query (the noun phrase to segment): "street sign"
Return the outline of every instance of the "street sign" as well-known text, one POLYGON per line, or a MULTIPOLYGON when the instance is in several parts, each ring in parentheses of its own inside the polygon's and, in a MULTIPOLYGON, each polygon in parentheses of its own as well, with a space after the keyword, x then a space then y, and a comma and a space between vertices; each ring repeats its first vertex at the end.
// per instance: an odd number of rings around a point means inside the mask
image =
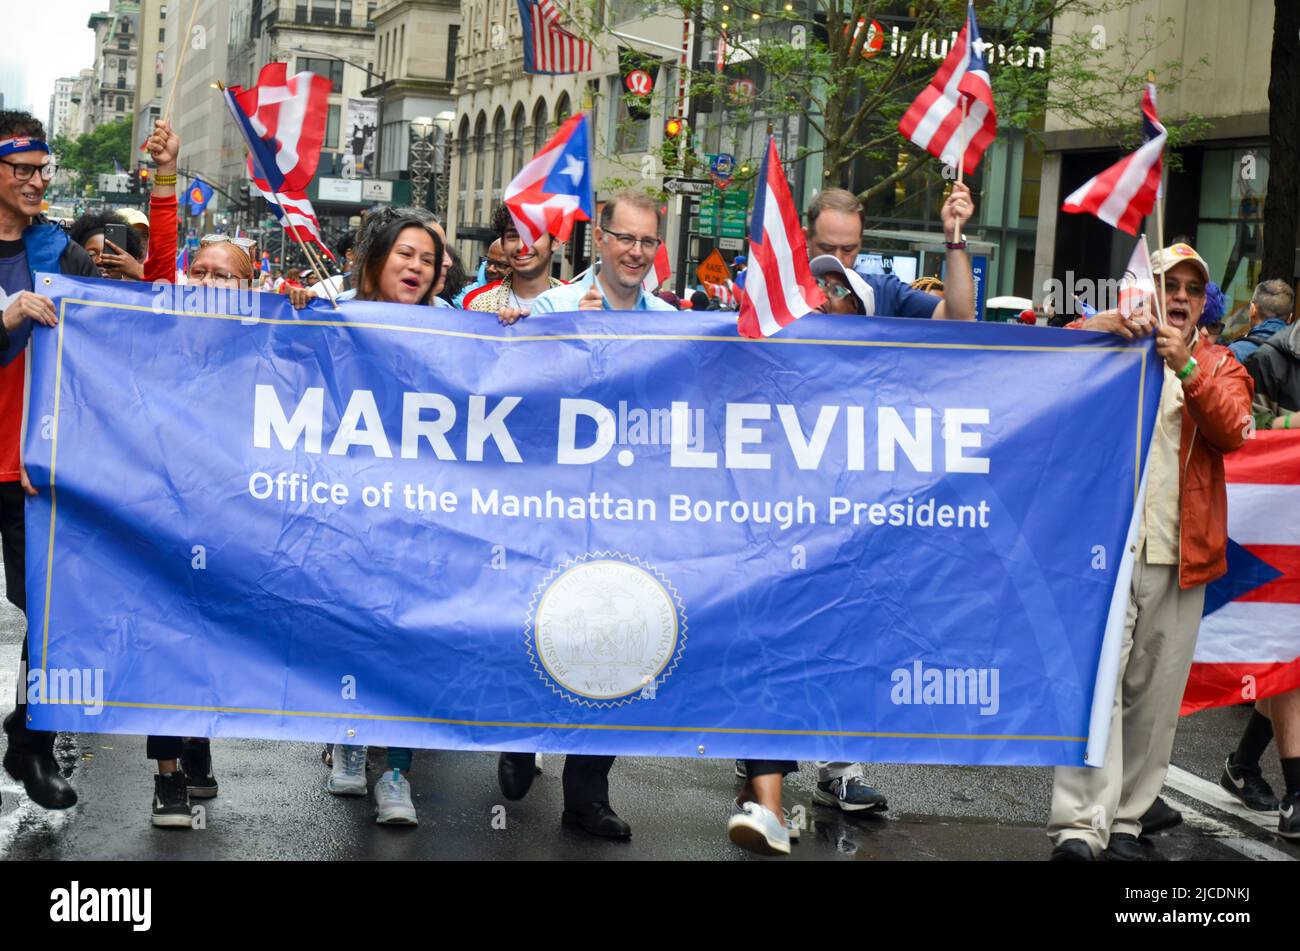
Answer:
POLYGON ((363 179, 361 183, 361 201, 391 202, 393 193, 393 181, 378 179, 363 179))
POLYGON ((672 194, 691 195, 705 195, 712 187, 712 182, 708 180, 671 178, 664 181, 664 189, 672 194))
POLYGON ((735 157, 727 152, 709 156, 711 177, 718 187, 724 189, 730 184, 735 169, 735 157))
POLYGON ((714 249, 697 268, 696 272, 698 280, 703 283, 723 284, 731 278, 731 272, 719 250, 714 249))
POLYGON ((719 222, 720 226, 719 235, 724 238, 744 238, 747 233, 746 223, 750 196, 749 192, 744 190, 725 192, 721 197, 719 222))
POLYGON ((719 238, 718 245, 721 250, 739 251, 743 251, 745 242, 743 238, 719 238))

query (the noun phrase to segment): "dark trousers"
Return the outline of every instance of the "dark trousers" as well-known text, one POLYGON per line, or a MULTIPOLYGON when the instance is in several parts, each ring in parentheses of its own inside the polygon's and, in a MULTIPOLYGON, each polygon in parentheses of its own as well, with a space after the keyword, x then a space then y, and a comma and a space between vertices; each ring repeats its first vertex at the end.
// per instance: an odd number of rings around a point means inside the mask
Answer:
MULTIPOLYGON (((8 600, 25 613, 26 609, 25 584, 25 528, 24 515, 25 497, 19 482, 0 483, 0 551, 3 555, 4 569, 8 600)), ((9 749, 21 754, 40 754, 53 755, 54 732, 31 730, 27 724, 26 682, 18 684, 17 708, 4 720, 4 728, 8 737, 9 749)), ((21 652, 22 670, 26 671, 29 658, 28 637, 24 637, 21 652)))
POLYGON ((146 755, 149 760, 176 760, 182 757, 186 743, 197 744, 205 746, 210 742, 208 738, 201 737, 190 740, 180 737, 149 735, 146 742, 146 755))
POLYGON ((797 761, 766 760, 749 759, 744 761, 748 777, 752 778, 779 773, 782 777, 799 770, 797 761))
POLYGON ((579 755, 570 754, 565 757, 562 783, 566 808, 581 808, 596 802, 609 803, 608 775, 615 760, 614 756, 579 755))

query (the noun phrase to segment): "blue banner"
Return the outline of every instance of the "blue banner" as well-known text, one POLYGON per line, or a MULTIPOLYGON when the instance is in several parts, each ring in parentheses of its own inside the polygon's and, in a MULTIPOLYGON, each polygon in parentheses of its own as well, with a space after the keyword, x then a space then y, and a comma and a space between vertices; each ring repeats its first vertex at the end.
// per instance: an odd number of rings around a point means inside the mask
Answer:
POLYGON ((37 728, 115 733, 263 737, 435 748, 988 764, 1081 764, 1094 702, 1107 712, 1115 684, 1097 683, 1103 638, 1163 378, 1152 347, 1098 334, 1014 326, 810 315, 769 340, 744 340, 724 314, 547 314, 504 329, 491 315, 359 302, 294 312, 282 296, 40 276, 61 321, 33 334, 25 461, 39 494, 27 504, 27 562, 32 678, 48 691, 32 709, 37 728))

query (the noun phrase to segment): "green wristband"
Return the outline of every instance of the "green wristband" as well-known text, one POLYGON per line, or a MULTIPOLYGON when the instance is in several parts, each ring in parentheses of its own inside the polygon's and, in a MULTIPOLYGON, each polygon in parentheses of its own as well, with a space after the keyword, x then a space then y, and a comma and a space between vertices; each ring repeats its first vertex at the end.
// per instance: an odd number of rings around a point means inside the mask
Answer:
POLYGON ((1177 379, 1180 381, 1185 381, 1197 367, 1197 363, 1194 357, 1190 357, 1188 362, 1181 371, 1176 374, 1177 379))
POLYGON ((1292 414, 1288 414, 1285 416, 1283 428, 1286 429, 1291 429, 1291 424, 1292 414))

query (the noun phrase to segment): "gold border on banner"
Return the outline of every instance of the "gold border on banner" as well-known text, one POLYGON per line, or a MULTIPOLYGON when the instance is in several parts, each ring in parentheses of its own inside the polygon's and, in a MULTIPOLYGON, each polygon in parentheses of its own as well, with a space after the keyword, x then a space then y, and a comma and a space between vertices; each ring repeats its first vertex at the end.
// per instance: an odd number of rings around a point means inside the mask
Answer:
MULTIPOLYGON (((67 305, 72 304, 121 311, 232 321, 252 326, 259 325, 374 329, 500 343, 526 343, 589 340, 716 342, 747 345, 806 345, 896 349, 961 350, 1074 354, 1082 352, 1137 356, 1141 362, 1137 408, 1136 460, 1134 498, 1136 502, 1141 471, 1142 417, 1148 349, 1083 346, 1066 348, 1035 345, 1005 345, 780 338, 750 338, 727 335, 657 334, 571 334, 502 336, 436 328, 340 320, 263 318, 158 308, 150 306, 60 298, 50 473, 51 508, 43 621, 42 671, 47 671, 50 601, 52 584, 57 498, 55 475, 56 470, 63 348, 67 305)), ((104 700, 107 707, 388 722, 475 727, 710 734, 910 739, 1057 742, 1087 743, 1087 736, 1009 735, 775 729, 748 728, 480 721, 426 717, 148 703, 104 700)))

